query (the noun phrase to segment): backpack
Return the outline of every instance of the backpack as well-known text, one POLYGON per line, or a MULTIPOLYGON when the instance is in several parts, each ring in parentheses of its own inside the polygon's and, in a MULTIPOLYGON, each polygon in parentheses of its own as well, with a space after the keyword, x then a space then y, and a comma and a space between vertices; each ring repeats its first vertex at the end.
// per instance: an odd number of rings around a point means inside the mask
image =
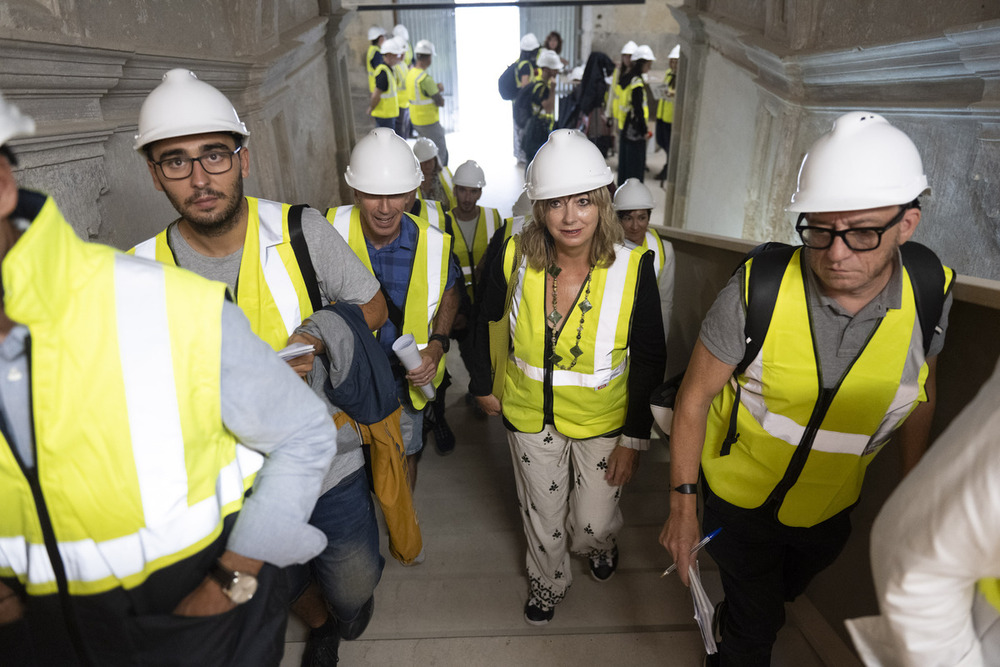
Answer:
POLYGON ((517 127, 521 128, 525 128, 534 116, 533 101, 533 93, 537 82, 533 82, 519 89, 514 102, 514 122, 517 127))
POLYGON ((498 90, 502 99, 508 101, 512 100, 518 95, 519 87, 516 72, 519 61, 515 61, 505 69, 498 79, 498 90))
MULTIPOLYGON (((733 275, 749 260, 755 260, 748 289, 749 301, 746 305, 746 317, 744 327, 746 346, 744 356, 736 366, 732 377, 741 375, 759 353, 771 321, 781 281, 789 261, 798 247, 778 242, 767 242, 757 246, 747 253, 734 270, 733 275)), ((934 332, 940 319, 946 297, 944 268, 936 254, 924 245, 911 241, 900 246, 903 265, 910 276, 918 318, 923 336, 924 355, 929 351, 934 332)), ((676 395, 684 375, 683 371, 663 383, 652 393, 650 401, 658 423, 669 436, 669 426, 676 395)), ((735 442, 735 409, 724 445, 735 442)))

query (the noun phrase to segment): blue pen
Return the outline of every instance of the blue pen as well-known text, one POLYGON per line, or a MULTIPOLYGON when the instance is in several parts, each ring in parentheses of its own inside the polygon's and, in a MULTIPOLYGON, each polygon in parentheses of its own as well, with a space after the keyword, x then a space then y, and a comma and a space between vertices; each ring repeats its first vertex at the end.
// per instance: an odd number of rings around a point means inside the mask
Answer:
MULTIPOLYGON (((693 555, 699 551, 721 531, 721 526, 706 536, 693 547, 691 549, 689 553, 693 555)), ((675 563, 670 566, 661 574, 661 578, 673 572, 677 568, 677 564, 675 563)))

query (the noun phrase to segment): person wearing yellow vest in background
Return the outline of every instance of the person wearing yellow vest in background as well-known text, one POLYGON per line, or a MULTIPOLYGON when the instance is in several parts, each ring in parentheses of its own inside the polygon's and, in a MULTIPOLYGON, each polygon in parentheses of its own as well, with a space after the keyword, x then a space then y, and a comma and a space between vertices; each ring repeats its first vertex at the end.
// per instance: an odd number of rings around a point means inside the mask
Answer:
POLYGON ((614 194, 614 207, 624 231, 626 248, 640 247, 644 250, 652 250, 654 258, 654 269, 659 287, 661 314, 665 339, 669 339, 669 328, 673 299, 675 264, 675 254, 671 243, 649 228, 650 216, 655 206, 653 195, 647 187, 636 179, 630 178, 614 194))
POLYGON ((436 51, 434 45, 427 40, 420 40, 415 47, 416 62, 407 74, 405 86, 411 109, 410 117, 414 132, 420 137, 428 139, 436 145, 441 164, 446 168, 448 164, 448 151, 444 130, 439 121, 439 108, 445 105, 443 96, 444 86, 433 79, 426 70, 431 66, 436 51))
POLYGON ((857 650, 868 667, 892 665, 949 665, 975 667, 1000 664, 1000 532, 994 529, 1000 522, 1000 457, 996 453, 1000 428, 1000 364, 974 398, 935 441, 913 471, 897 487, 879 512, 871 531, 871 565, 881 616, 846 620, 857 650))
POLYGON ((397 129, 397 122, 400 111, 399 100, 400 91, 397 85, 396 73, 393 69, 403 52, 403 45, 395 38, 391 38, 384 41, 380 49, 384 62, 375 67, 373 78, 374 84, 369 101, 368 113, 374 120, 377 127, 387 127, 399 133, 397 129))
POLYGON ((508 434, 527 549, 528 599, 523 612, 527 624, 547 624, 572 583, 571 551, 587 559, 591 576, 599 582, 607 581, 617 569, 619 555, 616 534, 624 523, 619 505, 622 489, 635 472, 640 450, 648 449, 652 417, 648 406, 650 391, 663 380, 665 352, 651 252, 624 248, 607 187, 614 178, 599 149, 577 130, 557 129, 535 156, 526 187, 534 206, 534 219, 507 242, 489 275, 483 275, 485 293, 476 338, 476 365, 472 390, 484 412, 502 416, 508 434), (509 280, 516 303, 510 309, 510 348, 495 372, 503 382, 502 398, 493 395, 487 321, 503 321, 509 280))
POLYGON ((618 120, 619 126, 619 154, 617 183, 619 187, 629 178, 636 178, 640 181, 644 181, 646 166, 646 142, 652 134, 648 126, 649 114, 645 78, 655 58, 650 46, 640 45, 632 55, 630 67, 620 75, 619 82, 623 90, 621 101, 621 113, 618 120))
POLYGON ((322 403, 249 327, 241 311, 226 300, 225 286, 184 271, 81 241, 50 197, 18 187, 12 168, 17 162, 8 140, 33 133, 34 122, 0 97, 0 268, 4 280, 0 319, 0 368, 6 381, 0 401, 0 655, 4 664, 26 667, 131 664, 278 665, 284 652, 287 594, 284 566, 305 562, 323 550, 327 537, 307 523, 338 442, 322 403), (236 451, 238 444, 266 455, 251 496, 246 498, 236 451))
POLYGON ((444 206, 446 211, 457 205, 454 190, 453 174, 448 167, 442 165, 439 155, 438 147, 430 138, 420 137, 415 142, 413 146, 413 152, 419 162, 423 177, 422 183, 415 193, 420 200, 437 202, 444 206))
POLYGON ((406 86, 407 75, 413 61, 413 50, 409 43, 409 34, 405 26, 398 24, 393 28, 393 36, 403 48, 398 61, 392 68, 396 76, 397 96, 399 107, 399 115, 397 120, 396 133, 408 140, 412 134, 409 109, 410 101, 406 86))
POLYGON ((917 283, 902 262, 911 250, 906 247, 922 218, 918 197, 928 188, 919 152, 908 136, 875 113, 853 112, 843 115, 806 153, 788 210, 800 214, 796 227, 803 244, 776 266, 779 285, 770 322, 752 361, 734 377, 746 351, 745 310, 753 300, 754 271, 769 266, 766 253, 748 260, 723 289, 705 319, 676 400, 670 440, 670 514, 659 539, 675 560, 681 580, 687 585, 691 548, 700 540, 696 490, 700 478, 705 496, 702 529, 707 534, 722 528, 705 548, 719 567, 725 597, 714 612, 721 635, 719 653, 708 656, 711 664, 768 665, 774 640, 785 619, 784 605, 802 593, 812 578, 835 560, 850 534, 850 511, 858 500, 867 466, 895 431, 905 475, 925 451, 934 410, 936 361, 944 342, 954 274, 924 247, 910 246, 930 256, 919 277, 923 304, 934 300, 941 310, 924 323, 915 295, 917 283), (924 290, 929 274, 940 276, 939 284, 924 290))
POLYGON ((384 28, 373 26, 367 30, 367 36, 369 43, 365 57, 365 64, 370 94, 374 89, 374 77, 376 67, 384 62, 381 51, 381 46, 387 37, 384 28))
POLYGON ((518 99, 516 105, 530 104, 531 114, 524 127, 522 143, 526 160, 529 164, 540 147, 547 139, 555 124, 554 114, 556 97, 555 91, 556 75, 562 71, 562 62, 557 53, 543 48, 539 53, 536 63, 541 73, 541 78, 531 83, 530 91, 525 91, 519 95, 529 95, 528 100, 518 99))
POLYGON ((670 52, 668 58, 668 70, 663 78, 667 88, 667 98, 658 101, 657 112, 657 120, 655 134, 657 146, 665 151, 667 160, 662 169, 656 176, 654 180, 665 181, 670 154, 670 140, 673 121, 679 59, 680 55, 680 46, 676 45, 670 52))
POLYGON ((402 423, 412 489, 416 484, 418 456, 422 448, 423 411, 429 400, 420 388, 426 385, 439 386, 444 376, 445 354, 450 346, 449 334, 458 307, 460 274, 451 254, 452 236, 406 213, 405 209, 422 178, 420 166, 409 145, 388 129, 377 128, 360 140, 353 150, 344 179, 354 192, 354 204, 328 209, 326 217, 379 282, 389 305, 389 319, 378 331, 379 342, 391 361, 397 381, 397 394, 404 408, 402 423), (422 360, 421 367, 406 371, 391 346, 405 333, 413 336, 422 360))
MULTIPOLYGON (((291 343, 304 342, 294 331, 312 312, 308 281, 292 243, 295 234, 301 234, 314 273, 311 278, 323 304, 340 301, 359 305, 371 330, 384 323, 388 311, 377 283, 319 213, 306 207, 295 220, 288 205, 243 195, 243 179, 249 175, 248 131, 227 97, 185 69, 167 71, 160 85, 148 95, 140 111, 135 148, 145 156, 154 187, 164 193, 181 217, 157 235, 132 249, 137 256, 181 266, 209 279, 225 282, 255 333, 276 351, 291 343)), ((310 596, 292 607, 317 632, 307 647, 308 655, 316 651, 315 642, 335 643, 341 634, 320 633, 339 623, 344 638, 354 638, 362 632, 371 613, 367 606, 382 571, 377 525, 371 503, 358 504, 351 497, 369 498, 361 450, 344 448, 328 470, 312 521, 326 530, 330 544, 320 558, 342 563, 345 555, 353 560, 351 596, 327 580, 319 582, 328 593, 337 618, 329 617, 322 599, 310 607, 310 596), (356 516, 357 522, 350 530, 325 527, 323 516, 356 516)), ((315 365, 311 352, 288 361, 303 376, 315 365)))
MULTIPOLYGON (((537 80, 538 76, 534 64, 541 46, 539 40, 534 34, 529 32, 522 36, 519 45, 520 51, 518 59, 515 64, 514 76, 519 90, 537 80)), ((520 165, 525 165, 530 160, 526 156, 522 147, 524 128, 515 122, 514 126, 513 143, 514 155, 520 165)))
POLYGON ((605 116, 609 124, 613 124, 620 129, 619 120, 622 116, 622 98, 624 91, 621 84, 621 74, 629 70, 631 65, 632 55, 639 46, 630 39, 622 48, 620 54, 620 64, 616 66, 608 83, 608 88, 605 101, 605 116))

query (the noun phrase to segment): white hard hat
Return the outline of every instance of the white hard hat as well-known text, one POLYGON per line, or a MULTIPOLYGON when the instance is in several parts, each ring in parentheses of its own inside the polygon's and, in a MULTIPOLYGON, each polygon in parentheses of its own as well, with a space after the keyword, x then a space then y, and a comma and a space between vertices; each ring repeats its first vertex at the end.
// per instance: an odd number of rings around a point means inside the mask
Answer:
POLYGON ((408 144, 391 129, 379 127, 373 130, 359 141, 352 151, 350 162, 346 170, 345 179, 349 186, 363 193, 374 195, 394 195, 408 193, 416 189, 420 184, 423 178, 418 161, 408 144))
POLYGON ((393 27, 392 32, 393 35, 400 38, 405 41, 409 41, 409 34, 407 29, 403 24, 398 24, 393 27))
POLYGON ((420 55, 429 55, 434 56, 437 54, 433 43, 426 39, 418 41, 414 48, 414 53, 420 55))
POLYGON ((164 139, 197 134, 215 132, 232 133, 247 137, 249 133, 230 101, 216 88, 199 80, 195 74, 189 70, 178 68, 167 72, 158 86, 150 92, 141 106, 134 148, 139 151, 151 143, 164 139))
POLYGON ((393 37, 385 40, 382 44, 380 50, 381 54, 386 54, 403 55, 405 52, 405 42, 396 37, 393 37))
POLYGON ((439 155, 439 149, 435 142, 426 137, 418 137, 415 142, 412 150, 417 159, 421 163, 436 157, 439 155))
POLYGON ((522 37, 520 41, 520 50, 525 51, 530 51, 539 48, 540 44, 537 38, 534 34, 529 32, 522 37))
POLYGON ((570 82, 581 82, 584 72, 584 66, 577 66, 572 69, 570 76, 570 82))
POLYGON ((381 27, 377 26, 373 26, 368 29, 367 35, 369 41, 375 40, 381 36, 385 35, 385 30, 381 27))
POLYGON ((634 41, 630 40, 622 47, 620 54, 625 55, 632 55, 638 47, 638 46, 634 41))
POLYGON ((526 190, 530 199, 534 201, 551 199, 594 190, 608 185, 613 179, 613 175, 600 150, 578 129, 560 129, 552 132, 545 143, 539 149, 528 168, 526 190))
POLYGON ((830 131, 815 142, 804 157, 799 171, 797 188, 786 210, 797 212, 823 212, 861 210, 909 203, 929 188, 919 153, 911 139, 881 116, 870 112, 852 112, 839 117, 830 131))
POLYGON ((679 59, 681 50, 679 45, 675 45, 668 55, 668 59, 679 59))
POLYGON ((655 208, 655 203, 651 191, 640 181, 636 178, 632 177, 627 179, 625 183, 618 188, 614 195, 613 206, 615 211, 648 210, 655 208))
POLYGON ((472 188, 481 188, 486 185, 485 174, 481 167, 474 160, 469 160, 460 165, 454 172, 452 180, 454 184, 472 188))
POLYGON ((634 61, 638 60, 655 61, 655 57, 651 48, 647 45, 641 45, 637 47, 632 55, 632 60, 634 61))
POLYGON ((522 190, 519 197, 513 205, 512 210, 512 216, 528 216, 532 215, 532 203, 528 196, 526 191, 522 190))
POLYGON ((536 59, 536 65, 539 67, 552 69, 558 72, 562 70, 563 66, 562 60, 554 51, 547 49, 541 49, 536 59))
POLYGON ((35 122, 31 117, 24 114, 13 104, 7 102, 0 93, 0 146, 4 145, 11 139, 18 137, 29 136, 33 134, 35 130, 35 122))

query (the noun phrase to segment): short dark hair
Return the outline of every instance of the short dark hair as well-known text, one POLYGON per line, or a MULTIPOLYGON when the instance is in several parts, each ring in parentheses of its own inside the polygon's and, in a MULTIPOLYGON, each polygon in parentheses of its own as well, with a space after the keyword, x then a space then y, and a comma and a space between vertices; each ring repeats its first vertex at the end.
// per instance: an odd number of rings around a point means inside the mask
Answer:
POLYGON ((7 144, 0 146, 0 155, 6 158, 9 163, 13 166, 17 166, 18 162, 16 156, 12 150, 7 144))

